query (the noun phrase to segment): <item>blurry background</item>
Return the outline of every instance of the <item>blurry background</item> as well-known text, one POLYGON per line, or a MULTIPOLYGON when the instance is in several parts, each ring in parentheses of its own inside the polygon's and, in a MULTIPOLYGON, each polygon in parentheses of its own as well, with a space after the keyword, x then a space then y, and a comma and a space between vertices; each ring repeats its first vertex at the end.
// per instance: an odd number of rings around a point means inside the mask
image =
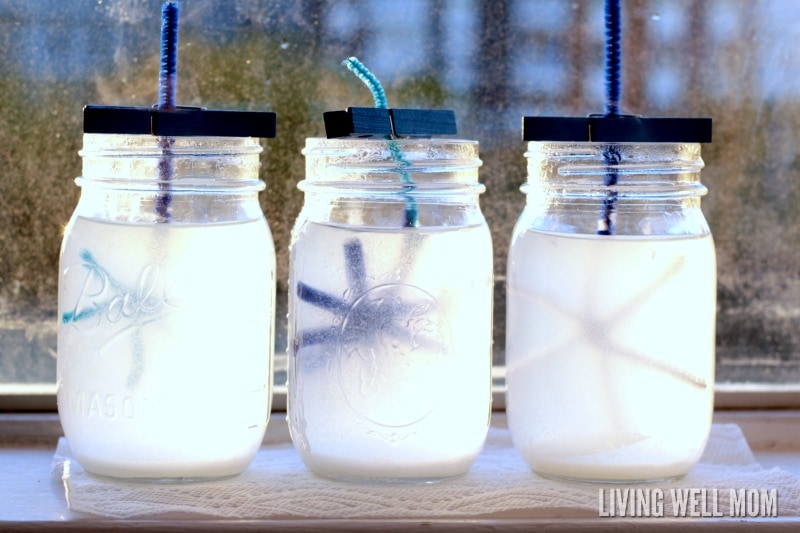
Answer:
MULTIPOLYGON (((508 241, 525 200, 518 189, 526 177, 520 129, 522 115, 581 115, 603 112, 603 0, 183 0, 180 16, 178 104, 227 109, 276 110, 280 136, 264 142, 262 177, 269 186, 261 200, 277 244, 279 287, 277 356, 284 353, 289 231, 304 199, 295 186, 305 173, 301 150, 307 136, 323 136, 322 111, 373 104, 368 90, 339 62, 355 54, 383 81, 391 107, 436 107, 456 110, 460 136, 481 141, 482 179, 488 189, 481 202, 495 241, 495 362, 502 366, 505 300, 503 287, 508 241)), ((719 269, 717 382, 800 384, 800 53, 800 2, 790 0, 623 0, 623 112, 656 116, 713 116, 714 142, 703 147, 703 180, 711 191, 702 204, 716 239, 719 269)), ((84 104, 151 105, 156 102, 160 22, 160 0, 1 0, 0 5, 0 394, 54 392, 57 266, 62 231, 79 196, 72 179, 79 175, 84 104)))

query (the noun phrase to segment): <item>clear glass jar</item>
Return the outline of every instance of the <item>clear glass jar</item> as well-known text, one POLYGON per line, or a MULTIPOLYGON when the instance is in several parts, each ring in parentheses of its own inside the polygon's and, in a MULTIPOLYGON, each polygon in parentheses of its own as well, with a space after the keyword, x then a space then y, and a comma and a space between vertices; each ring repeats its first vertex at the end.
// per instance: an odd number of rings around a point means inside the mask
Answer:
POLYGON ((306 465, 316 474, 343 479, 410 480, 428 481, 465 474, 481 449, 487 432, 491 406, 492 254, 490 234, 477 200, 484 187, 478 183, 478 143, 473 141, 433 139, 309 139, 306 145, 306 179, 299 184, 306 200, 294 227, 290 249, 289 342, 289 423, 294 444, 306 465))
POLYGON ((204 478, 238 474, 249 465, 262 441, 270 410, 275 281, 275 257, 273 239, 256 197, 265 186, 258 178, 260 146, 257 138, 179 137, 167 139, 152 135, 84 134, 83 175, 75 181, 82 189, 79 203, 65 231, 60 260, 58 354, 58 406, 64 432, 79 463, 92 473, 125 478, 204 478))
POLYGON ((507 273, 507 416, 515 447, 535 472, 549 477, 602 481, 637 481, 675 478, 686 474, 702 454, 710 429, 713 404, 715 338, 716 268, 713 239, 699 205, 706 188, 700 183, 701 157, 699 143, 530 142, 528 146, 528 182, 522 189, 528 200, 512 236, 507 273))

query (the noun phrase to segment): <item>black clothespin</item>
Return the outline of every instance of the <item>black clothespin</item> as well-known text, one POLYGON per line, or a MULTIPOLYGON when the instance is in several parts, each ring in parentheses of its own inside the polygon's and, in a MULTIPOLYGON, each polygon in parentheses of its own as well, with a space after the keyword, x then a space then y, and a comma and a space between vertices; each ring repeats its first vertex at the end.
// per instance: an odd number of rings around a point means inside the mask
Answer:
POLYGON ((355 137, 360 138, 387 138, 410 137, 423 138, 435 135, 453 135, 457 133, 455 113, 451 110, 414 109, 355 107, 350 107, 342 111, 332 111, 323 113, 327 138, 355 137))
POLYGON ((160 109, 156 107, 129 107, 89 105, 84 107, 84 133, 121 134, 147 134, 166 137, 201 136, 275 138, 277 128, 277 115, 272 112, 209 110, 204 108, 179 106, 173 109, 160 109))
POLYGON ((712 136, 712 118, 702 118, 643 117, 632 115, 607 115, 593 114, 585 117, 523 117, 522 137, 523 141, 584 142, 621 143, 630 142, 680 143, 710 143, 712 136))

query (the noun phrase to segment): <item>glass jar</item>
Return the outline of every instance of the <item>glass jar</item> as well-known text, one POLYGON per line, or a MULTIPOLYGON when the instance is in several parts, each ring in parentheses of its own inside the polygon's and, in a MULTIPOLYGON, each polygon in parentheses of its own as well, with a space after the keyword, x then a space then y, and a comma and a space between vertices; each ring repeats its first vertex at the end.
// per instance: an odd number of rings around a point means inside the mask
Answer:
POLYGON ((687 473, 700 457, 709 434, 713 407, 715 344, 716 271, 713 239, 699 204, 707 189, 699 181, 703 164, 698 143, 656 143, 536 142, 528 144, 528 182, 522 188, 528 200, 512 236, 507 273, 507 416, 515 447, 536 473, 549 477, 602 481, 636 481, 677 478, 687 473))
POLYGON ((257 139, 229 137, 161 137, 152 135, 88 133, 84 135, 82 176, 75 181, 82 189, 79 202, 65 230, 60 259, 58 353, 58 405, 62 425, 74 456, 83 467, 96 474, 126 478, 204 478, 234 475, 248 467, 262 441, 270 411, 275 279, 275 257, 272 237, 258 202, 258 193, 266 187, 258 178, 260 145, 257 139))
POLYGON ((342 479, 407 480, 429 481, 464 474, 483 447, 491 411, 492 249, 490 234, 477 200, 484 187, 478 183, 478 142, 435 139, 311 139, 306 142, 306 179, 299 184, 306 201, 293 229, 290 251, 289 334, 289 423, 294 445, 308 468, 319 475, 342 479))

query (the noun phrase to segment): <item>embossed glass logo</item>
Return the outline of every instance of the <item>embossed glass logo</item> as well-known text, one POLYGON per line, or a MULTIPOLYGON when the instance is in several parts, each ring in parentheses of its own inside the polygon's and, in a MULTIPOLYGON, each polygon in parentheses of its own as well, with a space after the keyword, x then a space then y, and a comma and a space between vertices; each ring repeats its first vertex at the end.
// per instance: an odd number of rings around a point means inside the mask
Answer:
POLYGON ((126 319, 132 320, 139 325, 154 320, 161 310, 171 307, 168 303, 167 291, 158 266, 150 265, 143 267, 134 286, 128 287, 118 281, 108 272, 98 264, 90 252, 83 250, 80 255, 83 269, 77 272, 70 268, 64 272, 65 283, 74 283, 79 289, 74 303, 68 310, 63 312, 61 319, 63 324, 70 324, 78 329, 87 330, 100 325, 103 320, 112 324, 118 323, 126 319), (70 282, 66 278, 75 276, 76 281, 70 282))
POLYGON ((441 397, 441 382, 447 379, 447 368, 450 357, 450 332, 444 312, 432 295, 417 287, 405 284, 387 284, 372 288, 355 300, 343 320, 337 353, 340 381, 347 402, 354 410, 369 420, 380 425, 396 427, 409 425, 421 420, 434 410, 441 397))
POLYGON ((345 259, 348 287, 341 298, 298 281, 296 289, 298 299, 333 314, 331 325, 318 328, 301 329, 297 334, 295 350, 324 343, 332 348, 324 352, 338 370, 338 381, 347 404, 364 419, 381 426, 398 428, 415 424, 430 414, 441 400, 442 383, 451 378, 453 361, 451 332, 445 312, 434 296, 417 286, 396 282, 367 288, 369 277, 367 273, 362 243, 355 238, 344 244, 345 259))

